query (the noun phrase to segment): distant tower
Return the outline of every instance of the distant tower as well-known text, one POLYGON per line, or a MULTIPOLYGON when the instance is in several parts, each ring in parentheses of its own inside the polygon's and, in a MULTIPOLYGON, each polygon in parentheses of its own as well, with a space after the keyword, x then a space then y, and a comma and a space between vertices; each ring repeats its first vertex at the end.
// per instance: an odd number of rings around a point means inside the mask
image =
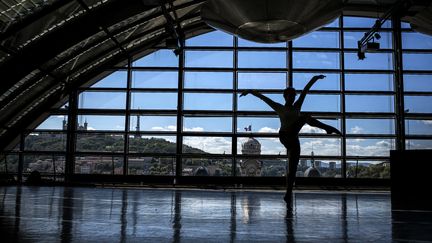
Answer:
POLYGON ((66 131, 67 129, 67 125, 66 116, 64 116, 64 120, 62 122, 63 131, 66 131))
POLYGON ((312 150, 311 155, 311 167, 310 167, 304 172, 304 176, 307 177, 321 177, 321 173, 315 166, 314 152, 312 150))
POLYGON ((329 169, 331 170, 335 170, 336 168, 336 162, 330 162, 329 165, 329 169))
POLYGON ((88 129, 88 125, 87 120, 85 120, 84 125, 84 130, 87 131, 88 129))
POLYGON ((137 138, 141 137, 140 136, 140 116, 138 113, 137 118, 136 133, 134 137, 137 138))

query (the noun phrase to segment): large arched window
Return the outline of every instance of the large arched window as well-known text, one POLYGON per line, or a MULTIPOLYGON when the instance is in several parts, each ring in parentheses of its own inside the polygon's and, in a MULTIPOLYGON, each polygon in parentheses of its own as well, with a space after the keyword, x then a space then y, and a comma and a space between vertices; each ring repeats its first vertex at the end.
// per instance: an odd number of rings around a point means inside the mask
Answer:
POLYGON ((90 86, 78 89, 76 105, 69 104, 56 111, 35 130, 23 136, 23 143, 15 151, 6 157, 11 171, 18 171, 18 161, 22 160, 24 173, 34 170, 63 173, 65 169, 67 139, 72 139, 73 174, 192 176, 280 177, 285 175, 286 151, 278 139, 279 120, 266 104, 252 96, 238 97, 244 89, 257 89, 277 102, 283 102, 282 90, 292 85, 299 93, 314 74, 325 74, 327 79, 318 81, 307 96, 303 109, 321 121, 342 130, 343 136, 328 135, 322 130, 306 125, 301 131, 301 158, 297 173, 298 177, 312 176, 307 170, 314 166, 319 172, 319 176, 333 178, 389 178, 389 150, 403 148, 398 142, 405 142, 407 149, 432 148, 432 95, 431 75, 432 71, 432 37, 412 32, 406 24, 402 23, 402 61, 403 75, 396 73, 396 36, 391 22, 386 22, 381 31, 380 50, 366 55, 366 60, 357 59, 357 42, 374 23, 373 19, 354 17, 343 17, 323 28, 287 43, 267 44, 254 43, 217 31, 187 39, 185 49, 177 57, 171 50, 159 49, 137 60, 130 60, 130 65, 106 70, 109 75, 90 86), (68 132, 74 136, 67 136, 68 125, 72 120, 77 126, 68 132), (405 133, 397 133, 405 127, 405 133))

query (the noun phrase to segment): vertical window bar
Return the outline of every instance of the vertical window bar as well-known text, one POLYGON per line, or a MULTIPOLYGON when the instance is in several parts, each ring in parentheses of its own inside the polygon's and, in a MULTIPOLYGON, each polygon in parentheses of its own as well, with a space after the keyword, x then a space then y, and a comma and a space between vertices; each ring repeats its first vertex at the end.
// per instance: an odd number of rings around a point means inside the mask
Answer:
POLYGON ((288 69, 287 82, 287 86, 289 87, 293 87, 293 70, 292 72, 293 66, 293 46, 292 41, 289 41, 288 43, 287 60, 288 69))
POLYGON ((127 75, 126 96, 126 110, 125 129, 124 146, 123 167, 123 175, 127 175, 128 173, 128 166, 129 144, 129 138, 130 126, 131 104, 131 98, 132 76, 132 62, 131 58, 128 58, 127 69, 127 75))
POLYGON ((339 49, 340 47, 340 65, 341 69, 340 78, 340 85, 341 91, 340 89, 341 98, 340 96, 341 105, 340 110, 341 108, 341 130, 342 134, 341 143, 341 170, 342 178, 346 178, 347 165, 346 164, 346 117, 345 88, 345 77, 344 54, 344 38, 343 17, 342 15, 339 19, 340 33, 339 31, 340 44, 339 49))
POLYGON ((183 161, 182 160, 183 136, 182 132, 183 122, 183 97, 184 77, 185 51, 183 48, 179 54, 178 61, 178 86, 177 109, 177 125, 176 130, 177 134, 176 139, 176 158, 175 179, 174 184, 178 183, 178 178, 182 176, 182 165, 183 161))
POLYGON ((396 16, 392 18, 393 34, 394 61, 395 76, 394 77, 395 96, 395 100, 396 126, 396 150, 405 150, 405 128, 404 105, 404 95, 403 78, 402 39, 401 26, 400 19, 396 16))
POLYGON ((231 175, 233 176, 237 176, 236 168, 237 162, 236 160, 237 156, 237 135, 236 137, 237 131, 237 119, 238 115, 237 110, 238 102, 237 97, 238 97, 237 93, 238 89, 238 68, 237 70, 238 64, 238 38, 234 36, 233 41, 234 41, 233 46, 234 47, 233 54, 233 68, 234 66, 233 75, 233 102, 232 109, 233 113, 232 122, 232 133, 231 137, 232 141, 232 168, 231 175))
POLYGON ((75 133, 77 126, 78 94, 77 90, 73 90, 69 95, 68 119, 67 130, 66 160, 65 165, 65 183, 71 180, 71 176, 74 172, 75 159, 76 143, 76 138, 75 133))
MULTIPOLYGON (((22 181, 23 171, 24 157, 23 153, 25 145, 25 133, 23 132, 21 133, 20 134, 20 146, 18 159, 18 182, 20 183, 24 182, 22 181)), ((5 158, 6 160, 6 157, 5 158)))

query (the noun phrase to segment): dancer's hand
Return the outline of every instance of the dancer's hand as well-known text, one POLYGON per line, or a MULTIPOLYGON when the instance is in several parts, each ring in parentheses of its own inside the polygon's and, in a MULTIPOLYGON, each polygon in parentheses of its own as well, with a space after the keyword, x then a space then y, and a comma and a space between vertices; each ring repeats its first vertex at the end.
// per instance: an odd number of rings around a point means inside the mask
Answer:
POLYGON ((245 96, 253 92, 251 91, 253 90, 245 90, 241 93, 240 97, 245 96))

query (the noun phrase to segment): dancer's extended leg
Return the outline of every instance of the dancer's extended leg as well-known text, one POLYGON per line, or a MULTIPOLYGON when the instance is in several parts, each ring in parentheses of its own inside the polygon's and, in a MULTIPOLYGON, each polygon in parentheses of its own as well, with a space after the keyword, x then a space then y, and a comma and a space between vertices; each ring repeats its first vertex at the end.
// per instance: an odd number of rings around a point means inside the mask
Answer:
POLYGON ((306 120, 305 118, 306 123, 312 126, 317 127, 323 129, 328 133, 326 134, 330 134, 334 133, 337 134, 342 135, 340 131, 333 127, 323 123, 316 119, 310 116, 306 116, 306 120))

